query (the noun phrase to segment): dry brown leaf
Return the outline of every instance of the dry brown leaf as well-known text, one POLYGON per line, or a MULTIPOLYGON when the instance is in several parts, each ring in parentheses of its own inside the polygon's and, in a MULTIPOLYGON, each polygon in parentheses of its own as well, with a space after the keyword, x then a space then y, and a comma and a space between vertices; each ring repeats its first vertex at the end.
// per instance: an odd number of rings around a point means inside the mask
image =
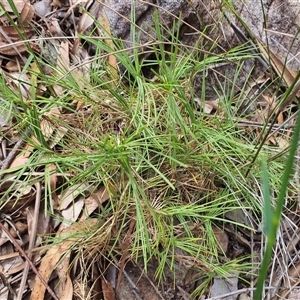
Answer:
POLYGON ((0 54, 11 56, 18 55, 18 54, 27 52, 27 47, 24 42, 18 43, 13 46, 7 42, 0 42, 0 54))
POLYGON ((94 18, 89 14, 85 12, 81 15, 81 16, 79 21, 77 29, 79 34, 81 34, 85 32, 94 22, 94 18))
MULTIPOLYGON (((277 118, 277 123, 279 124, 283 124, 284 120, 284 117, 282 112, 280 111, 279 113, 279 109, 275 100, 275 97, 271 97, 264 95, 262 95, 265 100, 266 100, 267 104, 266 108, 263 112, 263 120, 268 120, 269 116, 274 112, 278 115, 277 118)), ((272 137, 268 139, 268 143, 272 145, 278 145, 279 147, 279 141, 282 142, 280 137, 279 136, 279 132, 275 132, 272 137)))
MULTIPOLYGON (((27 1, 28 0, 14 0, 13 2, 18 12, 21 13, 22 10, 27 1)), ((5 10, 8 12, 13 12, 13 10, 10 5, 8 1, 6 0, 1 0, 2 5, 3 5, 5 10)))
MULTIPOLYGON (((263 113, 264 115, 264 119, 268 119, 270 115, 274 110, 276 114, 278 113, 277 122, 278 124, 282 124, 284 121, 283 113, 282 112, 278 112, 279 109, 276 102, 275 97, 271 97, 264 95, 262 95, 265 100, 266 100, 268 104, 266 108, 263 113)), ((276 133, 275 136, 278 136, 278 133, 276 133)))
POLYGON ((13 161, 10 166, 11 170, 12 168, 16 168, 22 166, 28 162, 29 157, 31 154, 34 148, 32 145, 28 145, 28 143, 25 148, 13 161))
POLYGON ((18 30, 13 26, 1 26, 0 37, 3 40, 1 41, 5 41, 10 42, 10 41, 7 41, 7 36, 9 37, 11 41, 18 41, 20 40, 20 34, 27 37, 28 38, 30 38, 34 33, 33 29, 31 27, 27 27, 25 26, 21 28, 18 28, 18 30))
MULTIPOLYGON (((38 219, 37 229, 36 230, 38 235, 36 239, 36 245, 39 245, 43 243, 45 234, 51 234, 49 233, 53 231, 52 222, 52 216, 51 218, 50 214, 45 214, 44 211, 39 214, 38 219)), ((31 219, 28 216, 30 214, 34 217, 34 211, 33 206, 32 204, 29 208, 28 206, 27 223, 32 222, 33 222, 33 219, 31 219)), ((39 255, 39 251, 37 250, 33 251, 35 252, 33 256, 34 257, 39 255)))
POLYGON ((7 202, 3 208, 1 208, 1 212, 8 212, 15 211, 23 207, 27 207, 35 198, 36 193, 35 188, 31 185, 27 183, 20 180, 8 180, 3 182, 0 186, 0 195, 3 203, 7 202))
MULTIPOLYGON (((209 114, 213 113, 212 112, 217 110, 218 108, 218 106, 219 100, 216 100, 212 101, 205 101, 203 111, 204 109, 204 113, 209 114)), ((200 103, 200 99, 199 101, 196 102, 200 103)))
POLYGON ((28 2, 26 2, 20 14, 20 18, 23 26, 25 26, 29 24, 32 20, 35 14, 35 8, 28 2))
POLYGON ((15 225, 15 229, 17 230, 20 235, 24 233, 28 230, 28 225, 22 222, 18 221, 13 225, 15 225))
POLYGON ((115 294, 114 290, 112 286, 109 282, 104 279, 101 280, 102 289, 104 300, 113 300, 117 299, 115 298, 115 294))
MULTIPOLYGON (((38 221, 36 229, 36 233, 38 234, 35 239, 35 244, 38 245, 42 243, 43 239, 40 235, 45 234, 49 234, 50 230, 49 225, 49 219, 50 219, 49 215, 47 216, 42 212, 41 212, 38 217, 38 221)), ((34 229, 35 223, 35 207, 34 203, 26 209, 26 218, 28 226, 28 236, 32 236, 35 232, 35 227, 34 229)), ((29 258, 30 256, 32 261, 36 261, 40 256, 39 250, 34 253, 35 254, 31 254, 30 253, 29 258)))
POLYGON ((58 141, 61 141, 68 131, 68 129, 62 126, 60 126, 56 131, 54 136, 52 136, 52 140, 49 143, 50 148, 52 148, 60 142, 58 141))
MULTIPOLYGON (((262 115, 261 118, 263 121, 268 120, 270 115, 274 112, 278 115, 277 118, 277 122, 278 124, 282 124, 284 122, 283 113, 280 111, 279 113, 279 107, 278 107, 274 97, 270 97, 265 95, 262 95, 264 99, 265 99, 267 103, 266 108, 262 111, 262 115)), ((277 137, 279 134, 277 131, 274 135, 274 137, 277 137)), ((271 139, 270 142, 272 143, 271 139)))
MULTIPOLYGON (((59 124, 54 123, 51 119, 51 117, 54 117, 58 119, 61 115, 60 109, 57 107, 52 107, 51 110, 44 115, 40 125, 45 139, 48 143, 50 148, 53 148, 64 137, 68 130, 68 129, 62 126, 62 124, 57 125, 59 124)), ((39 144, 39 142, 34 139, 35 142, 39 144)))
MULTIPOLYGON (((49 142, 50 149, 51 148, 53 148, 63 137, 66 133, 67 129, 61 126, 62 127, 57 128, 51 121, 49 117, 49 116, 54 115, 57 117, 60 115, 59 109, 56 107, 54 107, 45 115, 40 124, 45 140, 49 142)), ((16 168, 22 166, 28 162, 29 157, 34 149, 34 145, 31 145, 27 144, 24 149, 13 161, 10 166, 10 168, 16 168)), ((40 145, 40 142, 33 136, 32 135, 31 139, 34 144, 39 145, 40 145)))
POLYGON ((1 45, 0 49, 2 53, 2 54, 9 55, 19 55, 24 61, 25 63, 25 59, 22 58, 21 53, 22 53, 27 50, 27 45, 22 41, 18 42, 14 42, 11 38, 4 30, 1 26, 0 29, 1 36, 2 36, 4 41, 2 42, 1 40, 1 43, 5 43, 1 45))
POLYGON ((63 5, 60 0, 53 0, 50 5, 53 7, 58 7, 59 8, 63 6, 63 5))
MULTIPOLYGON (((63 74, 67 74, 67 73, 71 74, 80 87, 85 88, 86 88, 86 83, 89 79, 89 75, 88 68, 89 64, 84 64, 86 65, 82 68, 74 68, 70 73, 70 64, 69 51, 69 47, 68 42, 62 42, 59 49, 60 56, 58 57, 57 64, 57 69, 59 70, 58 75, 60 76, 63 74)), ((79 61, 78 57, 74 56, 72 61, 77 61, 78 64, 82 63, 79 61)), ((81 54, 85 54, 83 50, 81 54)))
POLYGON ((17 60, 11 60, 7 62, 9 63, 5 64, 5 69, 10 72, 21 72, 21 68, 20 64, 19 57, 14 58, 17 60))
MULTIPOLYGON (((79 21, 77 31, 79 34, 84 33, 84 31, 94 23, 94 20, 88 13, 84 12, 81 16, 79 21)), ((77 37, 74 42, 71 51, 71 52, 74 56, 78 51, 80 43, 80 39, 77 37)))
POLYGON ((264 95, 263 94, 263 98, 267 101, 268 105, 271 109, 274 109, 276 105, 275 101, 275 97, 271 97, 264 95))
POLYGON ((284 122, 284 117, 282 112, 281 111, 278 115, 277 119, 277 123, 279 124, 283 124, 284 122))
POLYGON ((70 6, 65 14, 65 15, 62 21, 60 22, 63 23, 65 21, 76 7, 76 6, 81 5, 81 6, 85 3, 91 1, 89 0, 76 0, 74 1, 70 1, 71 6, 70 6))
POLYGON ((268 139, 268 144, 275 146, 276 146, 280 149, 284 150, 289 145, 289 141, 288 138, 280 137, 282 136, 276 136, 275 138, 275 135, 273 136, 272 137, 268 139))
MULTIPOLYGON (((71 55, 73 62, 78 64, 79 66, 77 68, 73 68, 70 73, 73 77, 74 79, 82 89, 86 89, 87 85, 90 81, 90 71, 91 63, 86 61, 88 61, 90 57, 87 52, 87 51, 81 48, 80 48, 77 55, 76 56, 72 54, 71 55), (85 62, 81 67, 80 64, 83 62, 81 61, 85 61, 85 62)), ((78 101, 77 106, 77 108, 81 108, 80 107, 85 104, 81 101, 76 100, 78 99, 74 99, 75 103, 76 102, 78 101)))
MULTIPOLYGON (((0 243, 1 247, 1 251, 2 257, 6 257, 3 260, 2 258, 0 267, 1 267, 3 275, 6 277, 4 278, 9 278, 13 273, 10 274, 9 271, 15 269, 24 262, 20 256, 19 253, 15 256, 13 258, 12 256, 14 253, 14 248, 12 244, 13 243, 0 243)), ((0 236, 2 237, 4 232, 0 232, 0 236)), ((1 237, 0 240, 1 242, 1 237)))
MULTIPOLYGON (((74 203, 65 209, 61 211, 61 216, 62 216, 64 221, 61 224, 61 221, 59 221, 61 227, 63 226, 68 227, 71 222, 74 222, 78 220, 78 218, 82 213, 84 205, 84 195, 83 197, 82 195, 78 197, 74 203)), ((88 216, 85 216, 85 220, 86 218, 88 216)))
POLYGON ((70 50, 73 55, 77 55, 75 54, 79 51, 78 50, 80 44, 80 40, 79 38, 75 38, 73 45, 71 50, 70 50))
POLYGON ((72 300, 73 296, 73 287, 72 282, 69 275, 69 270, 70 268, 69 263, 71 255, 70 251, 66 256, 65 254, 63 261, 62 261, 57 265, 56 270, 57 276, 58 274, 60 284, 57 286, 56 291, 56 295, 57 295, 59 299, 70 300, 72 300))
MULTIPOLYGON (((24 149, 12 162, 9 169, 15 169, 24 165, 28 162, 29 158, 29 157, 34 149, 34 146, 32 145, 27 144, 24 149)), ((33 142, 37 145, 41 145, 33 135, 31 138, 33 142)), ((15 170, 11 170, 13 171, 15 170)))
POLYGON ((21 258, 21 257, 19 258, 22 260, 17 259, 13 259, 15 260, 10 264, 9 262, 10 265, 9 268, 5 273, 5 275, 13 275, 17 273, 18 273, 24 269, 25 263, 21 258))
MULTIPOLYGON (((294 71, 290 71, 274 53, 269 49, 267 47, 262 41, 258 40, 257 39, 257 43, 262 54, 267 61, 271 60, 270 61, 272 66, 275 70, 278 76, 283 78, 289 88, 293 83, 295 79, 295 78, 293 74, 295 74, 294 71)), ((300 97, 300 91, 299 90, 295 96, 300 97)))
MULTIPOLYGON (((79 238, 83 238, 80 234, 78 235, 75 234, 83 232, 92 228, 97 225, 98 219, 90 219, 81 222, 72 224, 69 228, 66 228, 62 231, 58 233, 59 237, 63 238, 70 237, 64 240, 59 244, 52 247, 42 259, 41 264, 39 268, 39 272, 46 282, 48 282, 53 271, 55 267, 65 252, 69 250, 73 244, 75 244, 79 238)), ((36 278, 30 299, 33 300, 37 300, 44 299, 45 291, 46 289, 43 283, 37 278, 36 278)))
POLYGON ((0 272, 3 283, 1 286, 1 295, 2 299, 9 299, 9 294, 11 294, 10 290, 9 288, 5 289, 2 287, 8 282, 4 280, 6 279, 2 279, 5 278, 1 269, 1 265, 0 268, 0 272))
POLYGON ((251 298, 246 294, 248 293, 243 293, 239 295, 238 299, 241 300, 251 300, 251 298))
POLYGON ((104 186, 94 193, 89 197, 86 199, 85 200, 85 205, 83 214, 81 218, 80 217, 80 221, 83 220, 98 208, 102 206, 102 204, 109 200, 110 197, 108 192, 106 188, 104 186))
MULTIPOLYGON (((90 4, 92 5, 86 4, 86 6, 88 12, 89 13, 85 12, 81 15, 77 28, 77 32, 80 34, 84 33, 94 22, 94 21, 98 19, 100 10, 101 10, 101 5, 99 2, 95 1, 90 4)), ((77 6, 78 0, 74 5, 76 4, 77 6)))
MULTIPOLYGON (((28 52, 28 47, 24 41, 20 41, 12 42, 10 38, 6 37, 7 42, 0 42, 0 54, 11 56, 17 55, 21 56, 25 63, 26 60, 20 55, 28 52)), ((28 43, 28 44, 34 52, 39 53, 40 53, 40 48, 35 43, 31 42, 28 43)), ((0 31, 2 34, 3 34, 3 30, 2 33, 1 31, 1 27, 0 26, 0 31)))
POLYGON ((21 91, 22 96, 22 100, 25 102, 29 99, 30 95, 30 91, 29 91, 31 83, 30 82, 30 78, 29 80, 28 74, 22 73, 11 73, 10 72, 9 77, 6 78, 6 82, 10 85, 11 89, 17 94, 19 94, 21 91))
MULTIPOLYGON (((245 246, 249 249, 251 249, 251 246, 249 240, 236 232, 236 231, 231 229, 228 227, 224 228, 225 231, 231 235, 229 236, 234 236, 235 240, 240 243, 240 244, 245 246)), ((249 225, 252 227, 254 227, 251 224, 249 225)), ((246 224, 249 223, 247 220, 246 224)))
POLYGON ((82 184, 74 184, 67 189, 63 191, 60 195, 60 204, 59 206, 60 210, 64 210, 65 209, 70 205, 76 202, 75 201, 75 200, 78 196, 86 194, 87 188, 88 190, 88 185, 84 183, 82 184))
POLYGON ((62 41, 59 48, 59 55, 57 61, 57 69, 64 74, 69 71, 70 66, 69 55, 69 49, 68 42, 66 41, 62 41))
POLYGON ((276 138, 273 136, 267 139, 267 141, 268 145, 277 146, 276 138))
POLYGON ((289 71, 294 78, 298 75, 299 71, 297 70, 289 70, 289 71))
POLYGON ((49 31, 52 37, 53 36, 55 37, 64 36, 64 34, 62 30, 58 21, 56 20, 52 20, 52 18, 49 22, 49 31))
MULTIPOLYGON (((93 24, 95 20, 98 20, 99 14, 101 10, 101 5, 99 2, 95 1, 90 5, 88 4, 85 6, 88 7, 88 13, 84 12, 81 16, 78 24, 77 31, 80 34, 85 32, 87 28, 88 28, 93 24)), ((72 47, 71 52, 74 56, 78 51, 80 43, 80 39, 76 38, 72 47)))
MULTIPOLYGON (((65 279, 64 285, 63 283, 62 285, 59 285, 63 287, 58 291, 57 296, 58 294, 59 299, 70 300, 74 299, 73 298, 73 285, 70 277, 69 274, 65 274, 63 279, 65 279)), ((68 267, 69 269, 69 266, 68 267)))
POLYGON ((229 240, 227 233, 223 230, 217 227, 214 227, 213 230, 214 234, 220 248, 221 252, 222 253, 226 253, 228 248, 229 240))

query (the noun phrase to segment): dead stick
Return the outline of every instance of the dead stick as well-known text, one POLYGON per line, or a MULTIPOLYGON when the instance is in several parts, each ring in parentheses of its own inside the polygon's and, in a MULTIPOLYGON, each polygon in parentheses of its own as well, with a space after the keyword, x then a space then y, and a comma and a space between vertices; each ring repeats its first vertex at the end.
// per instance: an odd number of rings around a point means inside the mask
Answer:
MULTIPOLYGON (((29 242, 29 249, 32 249, 35 245, 37 229, 38 224, 40 207, 41 199, 41 185, 39 181, 37 184, 36 182, 36 196, 34 208, 34 212, 31 235, 29 242)), ((18 295, 18 299, 22 299, 22 295, 25 288, 26 283, 29 270, 30 267, 28 261, 26 261, 21 282, 20 285, 18 295)), ((28 257, 31 262, 32 257, 32 253, 29 253, 28 257)))
POLYGON ((292 89, 285 99, 279 104, 279 108, 275 114, 273 121, 272 120, 271 125, 267 131, 267 132, 260 143, 254 156, 250 163, 250 164, 245 174, 245 178, 249 176, 250 171, 256 160, 272 129, 281 111, 288 105, 293 101, 300 89, 300 81, 299 79, 300 75, 299 73, 295 80, 296 81, 297 79, 297 81, 294 85, 289 88, 292 89))
POLYGON ((41 276, 36 268, 25 252, 16 241, 12 235, 10 233, 5 227, 2 223, 0 223, 0 227, 8 236, 11 241, 17 249, 20 254, 20 256, 26 260, 29 264, 31 268, 36 275, 41 281, 53 299, 58 300, 60 299, 55 295, 55 294, 51 288, 49 286, 42 276, 41 276))

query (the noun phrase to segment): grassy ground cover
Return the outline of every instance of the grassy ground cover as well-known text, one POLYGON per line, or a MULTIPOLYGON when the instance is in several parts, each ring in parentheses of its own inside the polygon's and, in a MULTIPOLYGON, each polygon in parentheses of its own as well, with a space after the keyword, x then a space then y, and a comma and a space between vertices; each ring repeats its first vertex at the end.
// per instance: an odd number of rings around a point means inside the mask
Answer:
MULTIPOLYGON (((8 143, 7 149, 11 149, 18 139, 25 143, 12 163, 1 170, 2 211, 13 217, 13 209, 5 210, 12 201, 17 205, 28 187, 40 185, 41 204, 40 219, 50 215, 54 222, 52 231, 41 234, 38 245, 50 245, 62 253, 58 261, 64 261, 69 254, 67 270, 75 269, 72 280, 82 286, 81 294, 77 291, 76 298, 89 299, 95 292, 92 277, 92 268, 99 267, 98 276, 103 279, 110 264, 114 265, 121 274, 127 262, 136 262, 146 270, 153 261, 158 262, 154 275, 158 287, 166 282, 170 269, 172 274, 171 285, 176 288, 179 278, 186 281, 186 293, 196 298, 208 293, 214 278, 240 278, 240 287, 255 287, 260 258, 264 245, 264 217, 270 222, 264 203, 263 189, 267 190, 269 211, 276 206, 276 198, 281 195, 281 207, 284 206, 284 195, 289 195, 285 202, 288 212, 283 218, 294 222, 289 213, 294 210, 298 187, 296 178, 283 183, 287 190, 280 189, 287 159, 280 146, 266 142, 262 145, 260 139, 273 121, 271 113, 267 115, 260 127, 253 121, 260 108, 241 114, 247 82, 237 96, 234 82, 226 82, 213 109, 205 98, 206 85, 205 74, 208 66, 228 62, 236 64, 236 79, 246 60, 258 56, 249 52, 249 46, 239 46, 221 54, 207 53, 199 55, 199 47, 187 48, 176 38, 177 24, 169 33, 168 40, 163 34, 164 30, 157 17, 155 32, 158 40, 146 46, 153 55, 143 60, 139 59, 140 52, 139 41, 132 45, 131 51, 125 51, 123 42, 106 34, 104 39, 84 34, 80 35, 82 45, 93 47, 95 55, 85 63, 68 52, 69 45, 63 39, 58 45, 60 54, 54 64, 31 50, 18 76, 2 71, 0 86, 2 101, 2 113, 9 125, 2 136, 8 143), (195 95, 192 78, 197 73, 203 73, 202 96, 195 95), (269 173, 262 181, 262 162, 269 173), (85 199, 92 199, 95 206, 91 209, 85 199), (229 241, 222 241, 221 236, 229 236, 229 241), (62 203, 68 197, 72 197, 66 205, 62 203), (65 248, 58 245, 66 245, 66 241, 72 242, 65 248), (143 76, 147 72, 152 72, 152 76, 143 76), (68 216, 63 214, 69 206, 68 216), (241 248, 240 253, 233 245, 241 248), (248 120, 249 126, 242 125, 248 120), (86 221, 92 220, 92 226, 86 221)), ((280 133, 280 138, 288 143, 290 132, 284 129, 280 133)), ((271 93, 267 85, 251 102, 256 101, 261 95, 271 93)), ((96 28, 103 25, 95 22, 96 28)), ((285 177, 292 172, 291 167, 285 177)))

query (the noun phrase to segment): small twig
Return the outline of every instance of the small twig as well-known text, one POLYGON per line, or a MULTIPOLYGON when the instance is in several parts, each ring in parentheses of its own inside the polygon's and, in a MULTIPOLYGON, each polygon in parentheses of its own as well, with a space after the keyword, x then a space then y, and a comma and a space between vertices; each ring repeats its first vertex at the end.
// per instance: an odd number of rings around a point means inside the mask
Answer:
MULTIPOLYGON (((16 296, 16 294, 10 283, 7 279, 5 275, 3 274, 1 270, 0 271, 0 278, 2 282, 2 283, 9 291, 13 296, 16 296)), ((1 293, 5 294, 4 293, 4 288, 1 288, 1 293)))
MULTIPOLYGON (((135 296, 137 300, 141 300, 143 299, 139 296, 138 291, 139 293, 139 289, 130 277, 125 270, 122 270, 122 272, 126 278, 129 284, 132 288, 132 292, 135 296)), ((113 256, 113 260, 117 266, 118 263, 118 260, 114 257, 113 256)), ((117 287, 114 289, 117 290, 117 287)))
POLYGON ((128 281, 131 286, 133 290, 138 291, 139 291, 139 289, 135 283, 133 281, 125 270, 123 270, 124 275, 128 281))
MULTIPOLYGON (((4 260, 5 260, 17 257, 19 256, 19 253, 15 252, 13 253, 12 253, 4 255, 0 255, 0 262, 4 260)), ((40 251, 44 250, 48 247, 49 247, 48 245, 44 245, 44 246, 37 247, 32 249, 25 250, 25 253, 31 253, 40 251)))
MULTIPOLYGON (((262 140, 258 146, 257 150, 249 164, 249 166, 245 174, 245 178, 249 176, 250 171, 256 160, 260 152, 269 136, 276 121, 280 113, 283 109, 283 108, 291 103, 300 89, 300 81, 298 81, 292 88, 292 90, 289 95, 287 95, 280 105, 279 108, 275 114, 273 121, 272 120, 271 125, 262 139, 262 140)), ((297 75, 297 80, 299 79, 300 75, 298 77, 297 75)))
MULTIPOLYGON (((289 122, 295 118, 296 118, 297 114, 297 112, 296 112, 293 114, 286 120, 281 124, 274 124, 272 127, 273 131, 269 134, 268 138, 272 137, 273 135, 283 129, 288 129, 293 128, 296 126, 293 124, 288 124, 289 122)), ((237 126, 246 127, 244 126, 251 127, 259 127, 268 128, 272 125, 270 124, 264 124, 260 122, 256 122, 252 121, 243 120, 239 122, 238 121, 237 126)))
MULTIPOLYGON (((285 130, 290 129, 295 127, 295 125, 293 124, 287 124, 292 120, 296 118, 297 114, 297 112, 295 112, 287 119, 281 124, 276 124, 272 125, 271 123, 266 123, 253 121, 239 118, 240 117, 233 117, 232 120, 237 122, 234 124, 239 127, 249 127, 262 128, 266 128, 268 129, 271 125, 275 132, 270 134, 269 137, 276 133, 280 130, 285 130)), ((212 119, 216 117, 215 115, 205 115, 205 117, 210 118, 212 119)), ((224 117, 220 116, 217 117, 221 119, 221 120, 225 119, 224 117)))
POLYGON ((20 254, 21 258, 25 259, 29 264, 31 268, 33 271, 43 284, 53 299, 58 300, 60 300, 59 299, 52 290, 44 279, 39 273, 38 271, 25 252, 16 241, 12 235, 10 233, 8 229, 6 229, 4 225, 0 222, 0 228, 6 233, 10 240, 17 249, 20 254))
MULTIPOLYGON (((41 197, 41 185, 38 181, 38 183, 36 183, 36 196, 34 210, 33 220, 32 229, 30 237, 29 246, 28 248, 30 249, 34 248, 36 239, 38 220, 40 207, 41 197)), ((20 285, 17 299, 22 299, 23 292, 25 288, 27 278, 29 270, 29 265, 28 261, 26 261, 23 273, 22 279, 20 285)), ((29 253, 28 256, 31 262, 32 257, 32 253, 29 253)))
POLYGON ((185 300, 191 300, 191 298, 189 294, 182 288, 179 286, 177 286, 178 289, 182 298, 185 300))
POLYGON ((144 277, 148 280, 150 284, 156 292, 159 297, 163 300, 164 300, 164 299, 157 287, 149 277, 146 272, 143 271, 139 264, 138 267, 143 274, 144 277))
MULTIPOLYGON (((219 300, 224 299, 226 298, 237 294, 248 293, 257 289, 255 288, 246 288, 242 289, 230 292, 222 295, 216 296, 206 299, 207 300, 219 300)), ((284 287, 275 287, 271 286, 273 287, 265 287, 266 290, 279 289, 287 289, 284 287)))
POLYGON ((6 158, 7 154, 6 148, 7 144, 7 140, 3 138, 3 137, 2 135, 0 139, 1 147, 2 155, 1 155, 2 157, 1 158, 2 160, 6 158))

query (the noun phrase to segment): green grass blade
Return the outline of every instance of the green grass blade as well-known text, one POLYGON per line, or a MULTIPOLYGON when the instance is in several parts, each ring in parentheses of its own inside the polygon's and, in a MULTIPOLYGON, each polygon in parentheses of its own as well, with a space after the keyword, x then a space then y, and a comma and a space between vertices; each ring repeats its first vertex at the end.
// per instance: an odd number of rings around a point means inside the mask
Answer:
POLYGON ((289 183, 290 178, 293 170, 293 164, 300 136, 300 111, 299 109, 298 114, 297 122, 293 136, 291 144, 290 152, 286 162, 286 167, 282 179, 282 184, 280 189, 276 208, 272 218, 272 222, 270 230, 267 236, 267 243, 265 252, 261 266, 259 274, 255 293, 254 294, 254 300, 261 300, 264 286, 264 282, 267 276, 269 264, 271 259, 274 244, 276 240, 276 235, 279 224, 280 223, 281 215, 284 205, 287 190, 289 183))
POLYGON ((269 235, 272 228, 271 226, 272 222, 273 215, 272 210, 270 192, 269 179, 266 163, 265 165, 265 161, 262 166, 262 186, 263 190, 264 206, 263 210, 264 224, 264 233, 267 237, 269 235))

